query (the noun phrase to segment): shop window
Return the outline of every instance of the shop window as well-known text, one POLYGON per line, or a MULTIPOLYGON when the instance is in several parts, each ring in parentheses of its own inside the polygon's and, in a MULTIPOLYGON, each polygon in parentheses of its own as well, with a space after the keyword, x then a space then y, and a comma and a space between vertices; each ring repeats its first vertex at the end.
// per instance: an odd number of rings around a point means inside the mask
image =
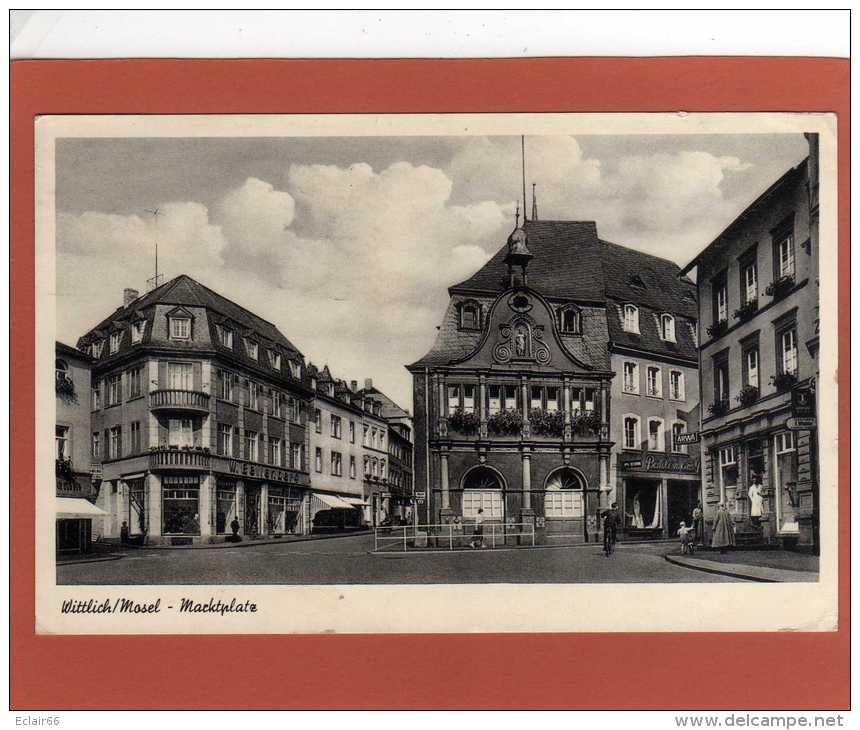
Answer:
POLYGON ((200 531, 199 502, 199 482, 196 476, 163 475, 162 480, 162 499, 163 533, 167 535, 198 535, 200 531))
POLYGON ((670 392, 669 396, 671 400, 681 401, 685 401, 685 391, 684 376, 683 372, 675 370, 671 370, 669 376, 670 392))
POLYGON ((62 460, 70 458, 70 443, 69 445, 70 428, 66 426, 57 425, 55 431, 55 442, 56 458, 62 460))
POLYGON ((544 513, 547 518, 580 518, 584 515, 583 502, 583 485, 577 474, 569 469, 562 469, 552 474, 548 480, 546 486, 544 506, 544 513))
POLYGON ((130 534, 135 535, 145 534, 147 531, 147 520, 146 497, 145 483, 143 478, 137 478, 135 479, 130 479, 126 482, 129 498, 128 525, 130 534))
POLYGON ((726 489, 736 489, 738 482, 737 446, 731 445, 719 449, 719 468, 721 495, 721 501, 726 501, 726 489))
POLYGON ((635 394, 639 394, 639 368, 637 363, 629 361, 625 361, 623 365, 623 389, 625 393, 635 394))
POLYGON ((798 529, 796 515, 800 507, 797 492, 798 463, 795 438, 793 432, 783 432, 774 435, 775 459, 775 483, 777 491, 777 506, 778 530, 785 532, 794 532, 798 529))
POLYGON ((228 534, 232 532, 230 524, 237 516, 236 493, 236 481, 218 478, 216 484, 216 534, 228 534))
POLYGON ((660 368, 655 366, 649 366, 646 371, 647 375, 647 388, 646 392, 648 396, 655 397, 662 397, 662 373, 660 368))
POLYGON ((271 488, 268 495, 267 514, 267 533, 277 535, 286 533, 286 522, 287 502, 282 488, 271 488))
POLYGON ((632 304, 625 304, 623 308, 623 328, 625 332, 639 334, 639 308, 632 304))
POLYGON ((637 416, 629 415, 624 417, 623 421, 624 441, 624 449, 640 449, 639 420, 637 416))
POLYGON ((669 342, 676 342, 675 329, 675 320, 673 316, 669 314, 663 314, 660 318, 660 335, 662 340, 669 342))

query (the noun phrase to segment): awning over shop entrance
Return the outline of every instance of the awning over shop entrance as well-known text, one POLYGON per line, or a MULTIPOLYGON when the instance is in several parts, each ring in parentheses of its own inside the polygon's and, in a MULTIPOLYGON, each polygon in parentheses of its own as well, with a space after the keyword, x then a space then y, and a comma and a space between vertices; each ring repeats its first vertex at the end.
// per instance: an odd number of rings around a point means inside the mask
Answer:
POLYGON ((341 499, 349 504, 354 507, 362 507, 369 506, 367 502, 360 498, 354 497, 342 497, 341 499))
POLYGON ((315 510, 330 509, 351 509, 355 506, 347 502, 345 498, 341 498, 333 495, 313 493, 313 507, 315 510))
POLYGON ((94 505, 87 500, 82 498, 62 497, 56 497, 55 505, 56 519, 74 519, 100 517, 107 516, 108 513, 94 505))

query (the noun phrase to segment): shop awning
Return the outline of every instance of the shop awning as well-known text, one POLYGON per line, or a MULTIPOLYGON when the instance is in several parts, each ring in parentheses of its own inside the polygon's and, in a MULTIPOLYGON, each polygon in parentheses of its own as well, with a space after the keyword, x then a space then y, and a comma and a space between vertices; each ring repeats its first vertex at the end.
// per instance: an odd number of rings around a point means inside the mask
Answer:
POLYGON ((369 504, 361 498, 353 497, 343 497, 339 498, 346 502, 355 507, 363 507, 369 504))
POLYGON ((351 509, 353 506, 342 498, 333 495, 314 493, 313 497, 323 504, 322 509, 351 509))
POLYGON ((94 505, 86 499, 69 497, 56 497, 55 508, 57 519, 70 519, 100 517, 107 516, 108 513, 94 505))

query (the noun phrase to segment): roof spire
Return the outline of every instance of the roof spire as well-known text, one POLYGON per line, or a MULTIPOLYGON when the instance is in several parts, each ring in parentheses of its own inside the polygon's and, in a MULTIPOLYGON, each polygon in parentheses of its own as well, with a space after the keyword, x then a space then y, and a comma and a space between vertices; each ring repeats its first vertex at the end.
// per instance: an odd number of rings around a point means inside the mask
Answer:
POLYGON ((522 169, 522 183, 523 205, 523 224, 527 222, 526 212, 527 208, 526 189, 525 160, 525 156, 524 135, 521 135, 521 147, 522 169))
POLYGON ((515 229, 520 227, 519 226, 519 219, 520 213, 519 202, 517 202, 515 216, 515 229))
POLYGON ((534 221, 538 220, 538 215, 536 197, 536 183, 533 182, 532 185, 533 190, 532 199, 532 220, 534 221))

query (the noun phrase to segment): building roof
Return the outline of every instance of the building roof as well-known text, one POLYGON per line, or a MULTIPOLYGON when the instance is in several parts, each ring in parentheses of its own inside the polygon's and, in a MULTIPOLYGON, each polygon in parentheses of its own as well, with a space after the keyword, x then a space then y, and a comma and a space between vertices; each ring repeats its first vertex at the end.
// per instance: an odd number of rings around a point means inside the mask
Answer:
POLYGON ((365 388, 359 391, 360 395, 374 399, 382 404, 382 414, 385 419, 398 419, 411 418, 411 414, 400 406, 384 393, 374 386, 369 388, 365 388))
MULTIPOLYGON (((565 346, 580 360, 598 369, 609 369, 607 344, 624 346, 669 357, 696 359, 695 321, 698 315, 695 284, 684 276, 674 262, 598 238, 596 223, 587 221, 529 221, 525 224, 528 237, 528 248, 535 255, 528 268, 528 285, 546 298, 606 305, 604 325, 602 309, 582 307, 583 336, 562 336, 565 346), (640 334, 623 332, 620 305, 626 302, 635 303, 640 309, 640 334), (676 344, 660 339, 659 315, 669 313, 676 317, 676 344)), ((426 355, 408 367, 442 365, 464 358, 474 351, 483 337, 483 332, 459 329, 457 296, 472 295, 489 308, 496 296, 507 288, 505 258, 508 248, 504 245, 481 269, 468 279, 450 288, 451 298, 433 345, 426 355)))
POLYGON ((55 351, 57 355, 61 354, 70 357, 74 357, 85 363, 91 363, 92 359, 89 354, 74 347, 66 344, 59 341, 55 341, 55 351))
POLYGON ((807 156, 803 161, 788 170, 764 191, 733 220, 718 236, 701 251, 682 269, 681 273, 686 274, 698 265, 702 258, 726 243, 735 232, 738 226, 745 222, 747 218, 768 202, 772 195, 799 174, 806 174, 809 159, 807 156))
POLYGON ((182 274, 167 282, 138 298, 127 306, 118 308, 108 317, 93 328, 90 332, 108 329, 115 322, 131 321, 144 310, 156 304, 168 304, 182 306, 203 307, 224 317, 295 354, 301 354, 297 347, 284 336, 276 326, 209 288, 187 275, 182 274))
MULTIPOLYGON (((526 221, 525 230, 528 236, 528 247, 534 257, 528 268, 528 285, 548 298, 562 298, 584 301, 602 301, 605 295, 601 265, 601 251, 595 221, 545 221, 526 221)), ((507 266, 504 261, 509 248, 505 245, 480 269, 468 279, 451 287, 450 291, 468 291, 495 294, 507 288, 507 266)))

